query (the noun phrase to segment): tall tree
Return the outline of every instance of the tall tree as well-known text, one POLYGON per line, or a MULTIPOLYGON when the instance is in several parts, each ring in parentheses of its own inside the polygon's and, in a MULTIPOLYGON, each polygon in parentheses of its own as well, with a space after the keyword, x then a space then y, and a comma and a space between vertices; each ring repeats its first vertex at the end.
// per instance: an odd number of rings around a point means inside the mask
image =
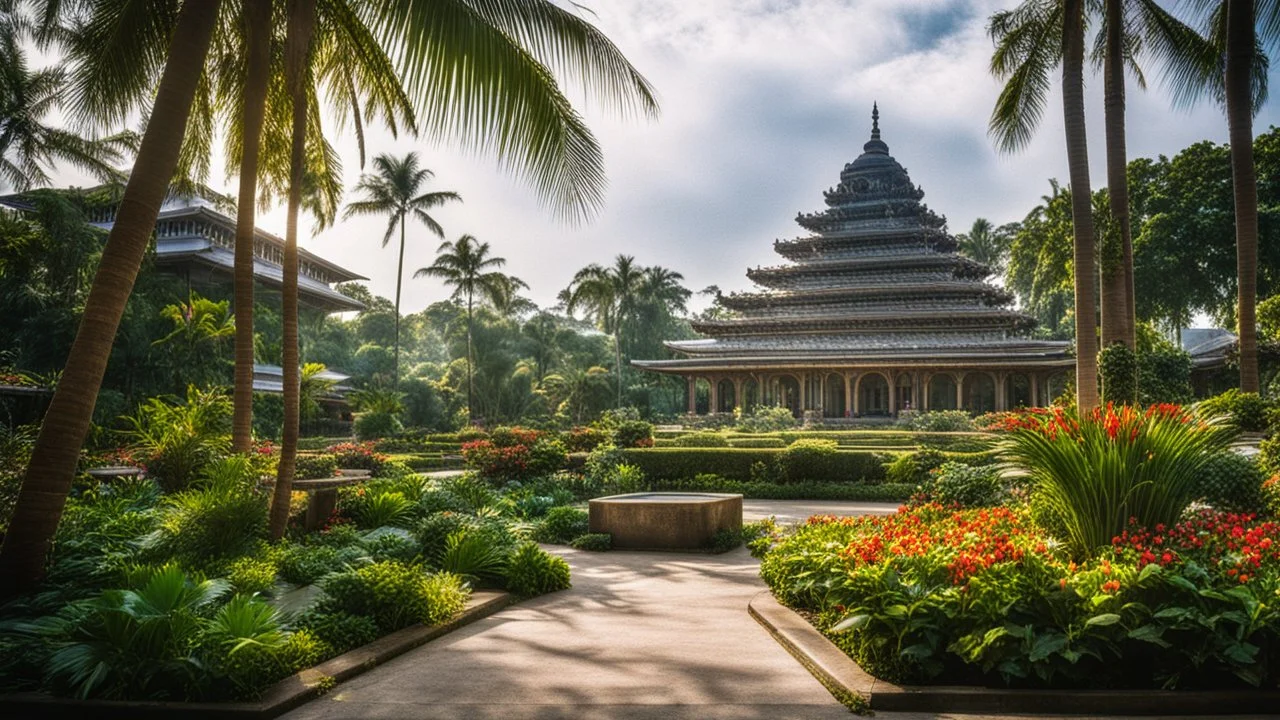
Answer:
POLYGON ((1008 261, 1011 241, 1017 229, 1016 224, 996 227, 986 218, 976 218, 967 233, 962 233, 956 236, 960 253, 978 262, 988 266, 995 274, 1003 273, 1008 261))
POLYGON ((1255 7, 1253 0, 1226 0, 1226 24, 1225 101, 1228 119, 1236 226, 1239 358, 1240 390, 1255 393, 1260 391, 1256 327, 1256 311, 1258 219, 1257 184, 1253 152, 1253 116, 1254 112, 1252 71, 1257 47, 1255 7))
POLYGON ((252 444, 252 423, 254 344, 253 316, 254 312, 255 218, 260 141, 263 129, 270 74, 272 30, 272 0, 242 0, 241 15, 246 46, 240 122, 243 129, 243 139, 240 144, 239 191, 237 206, 234 266, 235 358, 233 401, 232 444, 235 452, 248 452, 252 444))
POLYGON ((382 243, 385 249, 398 227, 400 238, 396 279, 393 390, 399 384, 400 331, 400 308, 406 234, 405 229, 406 221, 410 215, 438 237, 443 240, 444 230, 428 212, 450 201, 461 201, 461 195, 452 191, 420 192, 425 181, 434 176, 430 169, 419 167, 418 155, 412 151, 401 159, 384 153, 373 159, 375 173, 363 174, 355 189, 364 196, 361 200, 349 203, 343 215, 344 219, 359 215, 389 215, 389 221, 382 243))
POLYGON ((298 223, 304 189, 306 166, 306 144, 309 106, 306 88, 306 83, 316 16, 316 0, 289 0, 287 31, 285 47, 286 77, 292 116, 292 141, 290 171, 290 186, 287 210, 282 289, 282 318, 283 330, 282 373, 284 416, 277 476, 270 511, 269 532, 273 540, 282 538, 287 526, 295 466, 300 417, 300 361, 298 343, 298 223))
POLYGON ((1096 284, 1095 246, 1085 124, 1083 86, 1085 47, 1085 0, 1025 0, 1015 9, 994 14, 987 30, 997 45, 991 64, 992 74, 1005 82, 990 120, 990 131, 1001 151, 1015 151, 1027 145, 1043 112, 1052 68, 1061 63, 1065 135, 1071 190, 1074 245, 1074 288, 1076 315, 1076 382, 1077 404, 1083 411, 1098 406, 1097 354, 1098 348, 1095 290, 1096 284))
POLYGON ((622 407, 623 350, 622 346, 623 328, 635 315, 641 295, 641 286, 644 279, 644 270, 635 263, 634 257, 620 254, 616 257, 613 266, 606 268, 597 264, 588 265, 577 272, 568 287, 559 294, 570 316, 580 309, 603 331, 611 335, 614 341, 616 378, 616 407, 622 407))
POLYGON ((414 273, 414 277, 433 277, 441 279, 447 285, 453 288, 453 299, 465 301, 467 326, 468 422, 475 422, 473 417, 475 395, 474 380, 474 309, 477 298, 499 307, 508 295, 515 282, 522 282, 497 270, 506 264, 505 258, 490 255, 490 244, 478 242, 472 235, 463 235, 455 242, 445 242, 438 248, 435 262, 430 266, 421 268, 414 273))
MULTIPOLYGON (((150 44, 154 53, 167 46, 162 75, 145 132, 86 303, 77 335, 35 444, 10 525, 0 549, 0 594, 15 594, 32 588, 43 575, 44 562, 62 513, 116 333, 175 167, 197 84, 216 21, 220 0, 183 3, 172 31, 148 35, 139 31, 129 41, 150 44)), ((103 47, 100 58, 109 64, 118 48, 103 47)), ((112 67, 125 73, 129 68, 112 67)))

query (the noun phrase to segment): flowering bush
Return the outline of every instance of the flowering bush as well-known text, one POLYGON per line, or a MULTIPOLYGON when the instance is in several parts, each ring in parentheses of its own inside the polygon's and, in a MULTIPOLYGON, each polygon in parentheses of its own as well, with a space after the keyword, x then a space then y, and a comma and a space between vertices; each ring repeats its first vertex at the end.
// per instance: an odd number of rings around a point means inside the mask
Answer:
POLYGON ((1198 476, 1214 454, 1224 448, 1231 433, 1220 422, 1198 419, 1178 405, 1154 405, 1144 410, 1110 404, 1082 415, 1061 408, 1025 413, 1007 419, 1012 433, 1007 452, 1009 459, 1027 470, 1034 487, 1066 532, 1066 539, 1079 557, 1105 545, 1123 529, 1131 516, 1146 525, 1173 524, 1196 495, 1198 476))
POLYGON ((613 439, 614 444, 621 448, 645 448, 654 446, 653 425, 647 422, 639 420, 626 420, 618 423, 614 430, 613 439))
POLYGON ((87 468, 118 467, 142 467, 145 471, 145 466, 140 458, 135 456, 134 450, 127 448, 118 448, 93 454, 88 457, 83 465, 87 468))
POLYGON ((536 439, 541 435, 529 430, 530 435, 521 439, 528 440, 533 437, 532 442, 507 445, 499 445, 495 440, 475 440, 462 444, 462 456, 467 465, 489 479, 516 480, 551 474, 562 468, 568 456, 560 441, 548 438, 536 439))
POLYGON ((564 443, 569 452, 590 452, 610 440, 609 434, 602 430, 594 428, 581 426, 572 428, 565 436, 564 443))
POLYGON ((375 475, 388 460, 388 456, 377 452, 372 441, 364 442, 347 442, 331 445, 325 449, 325 453, 335 456, 337 467, 341 469, 359 469, 368 470, 375 475))
POLYGON ((764 557, 760 573, 781 602, 812 612, 815 624, 872 674, 894 681, 1004 683, 1022 686, 1113 687, 1210 687, 1275 684, 1280 636, 1280 613, 1270 601, 1280 587, 1280 525, 1247 516, 1206 512, 1179 523, 1144 528, 1133 523, 1116 535, 1099 556, 1077 563, 1022 510, 1007 507, 953 512, 933 502, 888 516, 854 518, 814 517, 778 542, 764 557))

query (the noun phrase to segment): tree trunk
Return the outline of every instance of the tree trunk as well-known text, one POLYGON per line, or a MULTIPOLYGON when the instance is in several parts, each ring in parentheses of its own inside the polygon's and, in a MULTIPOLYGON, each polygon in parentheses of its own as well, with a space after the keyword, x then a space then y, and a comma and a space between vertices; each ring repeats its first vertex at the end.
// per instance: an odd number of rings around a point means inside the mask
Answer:
POLYGON ((65 505, 120 320, 133 287, 178 158, 198 80, 203 67, 220 4, 218 0, 183 4, 171 41, 170 50, 144 136, 89 293, 74 343, 41 427, 0 554, 0 596, 12 596, 34 588, 42 577, 47 554, 65 505))
POLYGON ((305 150, 307 121, 306 76, 315 16, 315 0, 291 0, 286 43, 286 70, 292 110, 290 178, 282 284, 282 372, 284 407, 284 422, 278 471, 270 513, 270 535, 273 540, 282 538, 287 527, 299 432, 300 390, 300 361, 298 347, 298 224, 305 167, 305 150))
POLYGON ((1106 0, 1106 51, 1104 73, 1105 138, 1109 204, 1119 246, 1104 252, 1101 266, 1102 288, 1102 348, 1120 341, 1131 349, 1135 349, 1135 324, 1131 286, 1133 255, 1127 181, 1127 160, 1125 114, 1126 108, 1123 47, 1124 23, 1124 0, 1106 0))
POLYGON ((232 430, 233 450, 242 454, 251 450, 254 359, 254 261, 256 196, 260 140, 263 127, 270 69, 272 1, 268 0, 245 0, 242 11, 247 37, 247 69, 244 83, 242 116, 243 138, 240 168, 234 267, 235 344, 234 403, 232 430))
POLYGON ((617 389, 617 393, 616 408, 621 409, 622 405, 622 360, 620 340, 620 331, 615 331, 614 335, 615 345, 615 359, 617 375, 617 379, 616 383, 617 389))
POLYGON ((1074 242, 1074 282, 1076 317, 1077 406, 1083 412, 1098 406, 1097 360, 1098 342, 1096 330, 1095 283, 1097 276, 1095 268, 1095 243, 1087 149, 1083 89, 1084 39, 1084 13, 1083 0, 1064 0, 1064 26, 1063 94, 1065 132, 1071 187, 1074 242))
POLYGON ((1259 392, 1260 388, 1257 351, 1255 310, 1256 290, 1258 222, 1257 188, 1253 154, 1251 71, 1255 46, 1254 4, 1252 0, 1228 0, 1227 23, 1227 52, 1225 84, 1233 183, 1236 227, 1238 288, 1238 318, 1240 389, 1244 392, 1259 392))
POLYGON ((473 403, 474 399, 473 364, 473 336, 472 332, 473 324, 473 301, 472 296, 468 293, 467 312, 467 372, 468 394, 467 406, 468 408, 468 425, 475 425, 474 416, 473 403))
POLYGON ((398 384, 400 376, 399 370, 400 348, 400 310, 403 268, 405 245, 405 219, 403 214, 400 220, 400 238, 399 257, 397 269, 397 279, 395 303, 394 338, 393 373, 393 390, 398 390, 398 384))

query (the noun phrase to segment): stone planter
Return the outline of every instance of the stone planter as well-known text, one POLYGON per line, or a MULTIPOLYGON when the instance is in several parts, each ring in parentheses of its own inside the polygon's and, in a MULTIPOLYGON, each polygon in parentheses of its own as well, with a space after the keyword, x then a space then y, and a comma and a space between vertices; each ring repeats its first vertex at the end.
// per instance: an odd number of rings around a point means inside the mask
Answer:
POLYGON ((604 497, 589 501, 589 530, 594 533, 609 533, 612 537, 612 547, 620 549, 695 550, 709 547, 716 533, 723 530, 740 530, 742 525, 742 495, 734 494, 648 492, 604 497))

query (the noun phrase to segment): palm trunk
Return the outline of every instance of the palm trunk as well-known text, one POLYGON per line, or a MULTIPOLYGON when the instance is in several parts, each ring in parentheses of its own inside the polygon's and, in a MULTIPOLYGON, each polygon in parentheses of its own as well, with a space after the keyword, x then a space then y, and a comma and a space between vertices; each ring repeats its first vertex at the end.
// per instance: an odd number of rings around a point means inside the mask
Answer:
POLYGON ((614 334, 615 344, 615 359, 617 374, 617 393, 616 408, 621 409, 622 405, 622 360, 620 340, 620 330, 616 330, 614 334))
POLYGON ((125 309, 177 161, 196 88, 208 50, 220 2, 183 3, 171 41, 170 50, 146 130, 84 308, 78 331, 56 390, 43 421, 0 554, 0 596, 11 596, 32 589, 42 578, 47 554, 65 505, 120 320, 125 309))
POLYGON ((1255 319, 1258 222, 1257 190, 1253 153, 1251 70, 1255 48, 1254 4, 1252 0, 1228 0, 1227 21, 1227 51, 1225 84, 1233 183, 1236 227, 1238 288, 1238 314, 1240 389, 1245 392, 1256 392, 1260 390, 1255 319))
POLYGON ((394 338, 393 373, 393 390, 398 390, 398 384, 400 376, 399 369, 400 347, 400 312, 403 266, 405 246, 405 220, 402 214, 400 224, 400 236, 399 259, 397 269, 397 281, 395 303, 394 338))
POLYGON ((1097 360, 1098 348, 1095 300, 1095 241, 1088 162, 1083 91, 1084 37, 1084 13, 1083 0, 1064 0, 1064 33, 1063 92, 1065 133, 1071 186, 1074 242, 1074 285, 1076 316, 1077 405, 1082 412, 1098 406, 1097 360))
POLYGON ((467 307, 467 367, 468 399, 467 403, 468 411, 468 425, 474 425, 474 411, 473 407, 474 397, 473 348, 473 336, 472 332, 473 324, 473 299, 469 293, 467 307))
POLYGON ((1102 256, 1102 348, 1120 341, 1131 349, 1135 349, 1135 325, 1131 287, 1133 254, 1127 183, 1127 158, 1125 116, 1126 108, 1123 49, 1124 19, 1124 0, 1106 0, 1106 51, 1104 75, 1105 138, 1109 204, 1120 247, 1111 249, 1102 256))
POLYGON ((263 128, 269 76, 272 0, 246 0, 243 7, 243 17, 248 40, 247 67, 243 92, 242 122, 243 126, 242 154, 240 168, 234 267, 235 349, 232 438, 234 452, 248 452, 252 444, 252 418, 254 358, 254 331, 253 326, 255 217, 260 138, 263 128))
POLYGON ((286 43, 286 70, 292 108, 292 136, 290 176, 282 288, 282 372, 284 407, 284 421, 278 470, 270 514, 270 536, 274 541, 283 537, 288 521, 299 431, 300 391, 300 361, 298 349, 298 222, 305 166, 305 151, 307 120, 307 103, 305 91, 305 72, 309 57, 315 14, 315 0, 291 0, 286 43))

